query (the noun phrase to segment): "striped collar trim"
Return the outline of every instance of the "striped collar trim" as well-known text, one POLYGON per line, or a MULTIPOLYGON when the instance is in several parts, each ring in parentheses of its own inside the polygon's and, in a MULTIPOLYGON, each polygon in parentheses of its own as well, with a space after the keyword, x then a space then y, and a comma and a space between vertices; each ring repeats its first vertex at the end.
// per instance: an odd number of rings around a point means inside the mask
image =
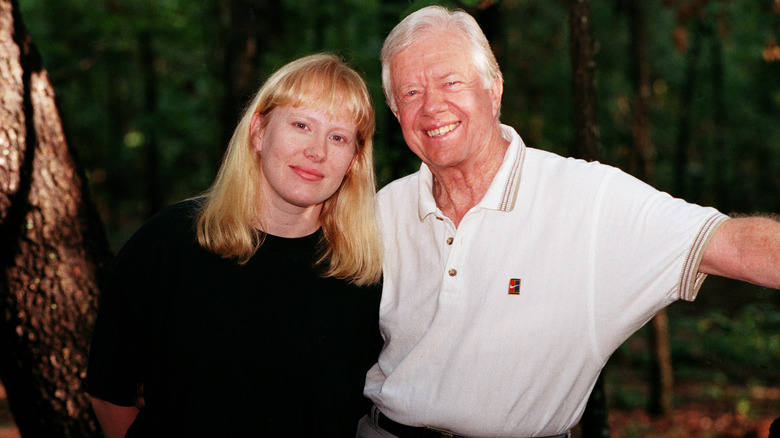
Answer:
MULTIPOLYGON (((526 154, 526 146, 515 130, 507 125, 501 125, 502 136, 511 142, 504 156, 502 164, 482 200, 478 203, 476 207, 507 212, 512 210, 515 205, 521 179, 523 165, 526 154)), ((433 185, 433 175, 427 165, 423 163, 418 174, 419 182, 418 214, 421 220, 431 214, 440 214, 435 202, 432 191, 433 185)))

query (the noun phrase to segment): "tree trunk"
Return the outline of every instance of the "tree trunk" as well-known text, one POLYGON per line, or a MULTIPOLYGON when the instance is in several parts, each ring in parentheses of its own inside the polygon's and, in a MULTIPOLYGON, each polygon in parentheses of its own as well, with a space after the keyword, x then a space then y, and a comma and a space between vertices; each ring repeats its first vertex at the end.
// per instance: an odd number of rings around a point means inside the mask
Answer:
POLYGON ((631 153, 631 170, 633 175, 651 184, 654 177, 653 165, 655 157, 655 152, 650 133, 650 124, 648 116, 648 101, 651 86, 650 81, 648 49, 645 32, 642 3, 631 0, 624 0, 624 4, 627 9, 629 20, 629 27, 631 35, 631 42, 629 50, 629 55, 631 62, 631 77, 634 88, 632 129, 634 143, 631 153))
POLYGON ((683 198, 696 202, 698 197, 692 194, 693 190, 688 182, 689 149, 691 145, 692 113, 695 95, 695 86, 697 82, 699 65, 701 57, 701 35, 703 26, 698 19, 693 27, 694 31, 690 37, 692 41, 690 48, 687 48, 686 61, 686 68, 683 86, 680 95, 680 116, 676 142, 676 150, 674 164, 674 195, 683 198))
POLYGON ((146 178, 145 196, 147 203, 145 218, 149 218, 159 211, 165 206, 163 197, 161 196, 159 170, 160 149, 158 140, 156 124, 152 121, 157 113, 159 96, 157 86, 157 76, 155 70, 155 61, 156 57, 154 49, 152 36, 148 31, 144 31, 139 38, 139 43, 141 55, 141 62, 143 73, 144 95, 144 112, 148 115, 144 123, 144 130, 147 138, 144 145, 146 152, 146 178))
MULTIPOLYGON (((262 51, 261 46, 267 45, 278 39, 282 32, 276 32, 275 24, 280 18, 280 2, 272 0, 250 1, 242 0, 229 0, 221 4, 221 9, 225 45, 223 47, 223 83, 226 87, 222 113, 223 134, 221 148, 216 149, 220 158, 231 137, 239 116, 251 96, 261 82, 258 59, 262 51)), ((219 163, 220 159, 213 161, 219 163)))
MULTIPOLYGON (((595 65, 593 45, 591 3, 586 0, 569 0, 568 5, 570 36, 570 54, 572 66, 574 118, 576 137, 576 157, 591 161, 599 159, 599 133, 596 109, 595 83, 594 78, 595 65)), ((608 411, 602 370, 588 401, 581 421, 582 437, 609 437, 608 411)))
MULTIPOLYGON (((629 54, 631 60, 634 89, 632 130, 634 142, 631 154, 631 170, 633 175, 651 185, 654 178, 654 167, 655 149, 652 142, 648 114, 648 98, 650 94, 650 84, 649 61, 642 3, 634 0, 625 0, 624 4, 628 12, 631 43, 629 54)), ((653 351, 650 376, 650 396, 648 402, 648 411, 657 415, 667 415, 673 411, 673 370, 671 360, 670 343, 666 310, 662 309, 652 321, 649 339, 653 351)))
POLYGON ((569 0, 570 55, 572 67, 572 81, 575 131, 576 157, 591 161, 598 159, 600 138, 597 117, 597 112, 594 79, 595 66, 592 30, 592 20, 591 5, 589 0, 569 0))
POLYGON ((505 59, 506 34, 506 30, 503 24, 502 14, 507 11, 502 11, 500 2, 487 1, 483 1, 472 7, 463 7, 467 12, 474 17, 483 31, 490 44, 490 46, 500 66, 506 65, 505 59))
POLYGON ((110 256, 102 224, 88 198, 84 175, 65 140, 48 76, 20 18, 16 0, 0 0, 0 170, 0 300, 3 312, 0 321, 0 373, 18 429, 25 437, 101 437, 81 384, 86 368, 87 353, 97 303, 98 287, 110 256))
POLYGON ((670 349, 670 338, 668 328, 668 318, 666 309, 662 309, 652 320, 649 338, 653 351, 653 360, 651 367, 650 397, 648 401, 648 411, 654 415, 670 415, 673 410, 673 386, 674 380, 670 349))
POLYGON ((712 95, 715 101, 713 111, 713 150, 708 154, 711 158, 714 177, 714 206, 722 211, 728 212, 732 211, 731 191, 734 184, 730 177, 733 160, 730 152, 731 148, 727 146, 725 135, 729 130, 728 104, 726 100, 726 91, 724 65, 723 43, 718 32, 713 32, 711 36, 711 43, 712 51, 711 55, 713 88, 712 95))

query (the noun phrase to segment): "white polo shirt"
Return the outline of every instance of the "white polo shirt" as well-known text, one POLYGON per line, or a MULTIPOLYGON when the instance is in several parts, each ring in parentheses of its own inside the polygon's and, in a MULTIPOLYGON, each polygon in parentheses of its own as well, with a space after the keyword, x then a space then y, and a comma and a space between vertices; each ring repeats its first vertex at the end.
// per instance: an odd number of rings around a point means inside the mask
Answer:
POLYGON ((655 189, 613 167, 563 157, 526 147, 514 129, 502 125, 502 135, 511 142, 501 167, 484 198, 464 216, 458 228, 436 207, 432 194, 432 174, 424 164, 418 172, 389 184, 376 196, 386 254, 380 324, 386 343, 377 364, 368 372, 365 393, 389 418, 404 424, 448 430, 462 435, 506 437, 561 434, 577 424, 600 370, 614 350, 661 309, 679 298, 693 300, 705 276, 697 272, 703 249, 716 227, 727 217, 715 210, 687 203, 655 189))

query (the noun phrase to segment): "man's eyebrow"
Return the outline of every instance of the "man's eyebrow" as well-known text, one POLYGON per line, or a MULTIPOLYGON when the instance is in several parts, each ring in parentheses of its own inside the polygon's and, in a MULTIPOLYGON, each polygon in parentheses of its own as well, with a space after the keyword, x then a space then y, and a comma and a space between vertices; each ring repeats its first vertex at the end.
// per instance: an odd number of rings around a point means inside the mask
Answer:
MULTIPOLYGON (((435 79, 440 80, 446 79, 454 76, 458 77, 462 75, 456 71, 450 71, 452 72, 447 72, 436 76, 435 79)), ((396 87, 396 90, 400 91, 405 89, 418 87, 420 85, 417 83, 406 83, 396 87)))

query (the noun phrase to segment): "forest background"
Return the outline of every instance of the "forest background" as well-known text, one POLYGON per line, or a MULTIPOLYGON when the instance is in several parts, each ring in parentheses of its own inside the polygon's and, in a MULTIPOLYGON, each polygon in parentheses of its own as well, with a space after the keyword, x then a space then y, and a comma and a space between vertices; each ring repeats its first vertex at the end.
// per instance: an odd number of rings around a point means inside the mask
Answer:
MULTIPOLYGON (((87 173, 91 195, 98 208, 114 252, 153 213, 174 202, 200 193, 210 185, 243 103, 267 75, 286 62, 315 51, 339 53, 365 75, 377 109, 376 164, 379 186, 417 169, 419 162, 406 148, 395 120, 384 104, 379 77, 378 53, 385 35, 406 14, 421 7, 423 2, 367 0, 153 1, 19 0, 22 18, 42 56, 56 95, 65 133, 87 173)), ((694 203, 712 205, 727 213, 780 212, 780 0, 649 0, 642 1, 649 79, 646 95, 652 149, 645 152, 651 184, 694 203)), ((672 357, 679 387, 677 403, 692 402, 707 406, 696 421, 717 430, 718 419, 761 419, 780 416, 780 299, 778 292, 713 278, 705 284, 696 303, 671 306, 672 357)), ((435 3, 465 8, 477 18, 490 40, 505 77, 502 122, 514 126, 529 146, 573 156, 575 140, 566 2, 545 0, 472 0, 435 3)), ((632 53, 635 49, 628 0, 593 0, 592 8, 601 161, 632 172, 634 134, 632 53)), ((607 369, 610 406, 631 411, 645 405, 644 373, 650 354, 646 346, 646 333, 640 332, 617 352, 607 369)), ((614 436, 651 436, 645 424, 620 424, 614 436)))
MULTIPOLYGON (((376 162, 380 186, 419 167, 414 156, 405 148, 397 123, 384 104, 379 77, 378 54, 385 35, 407 12, 420 8, 421 2, 365 0, 200 1, 196 2, 132 0, 94 2, 82 0, 20 0, 22 15, 50 75, 69 142, 77 149, 115 250, 146 217, 172 202, 200 193, 209 185, 247 95, 230 96, 229 82, 244 82, 252 92, 272 70, 297 57, 319 51, 332 51, 343 55, 366 76, 377 109, 376 162), (237 34, 236 26, 252 26, 251 33, 237 34)), ((655 153, 653 185, 692 202, 715 206, 725 212, 780 212, 780 62, 777 58, 780 18, 775 0, 707 1, 643 0, 650 71, 649 109, 655 153)), ((472 8, 491 40, 506 80, 501 121, 516 128, 528 145, 566 155, 574 154, 573 110, 565 2, 533 0, 480 1, 482 9, 472 8)), ((622 0, 592 1, 602 162, 627 169, 632 142, 630 29, 622 0)), ((468 8, 467 2, 439 2, 468 8)))

